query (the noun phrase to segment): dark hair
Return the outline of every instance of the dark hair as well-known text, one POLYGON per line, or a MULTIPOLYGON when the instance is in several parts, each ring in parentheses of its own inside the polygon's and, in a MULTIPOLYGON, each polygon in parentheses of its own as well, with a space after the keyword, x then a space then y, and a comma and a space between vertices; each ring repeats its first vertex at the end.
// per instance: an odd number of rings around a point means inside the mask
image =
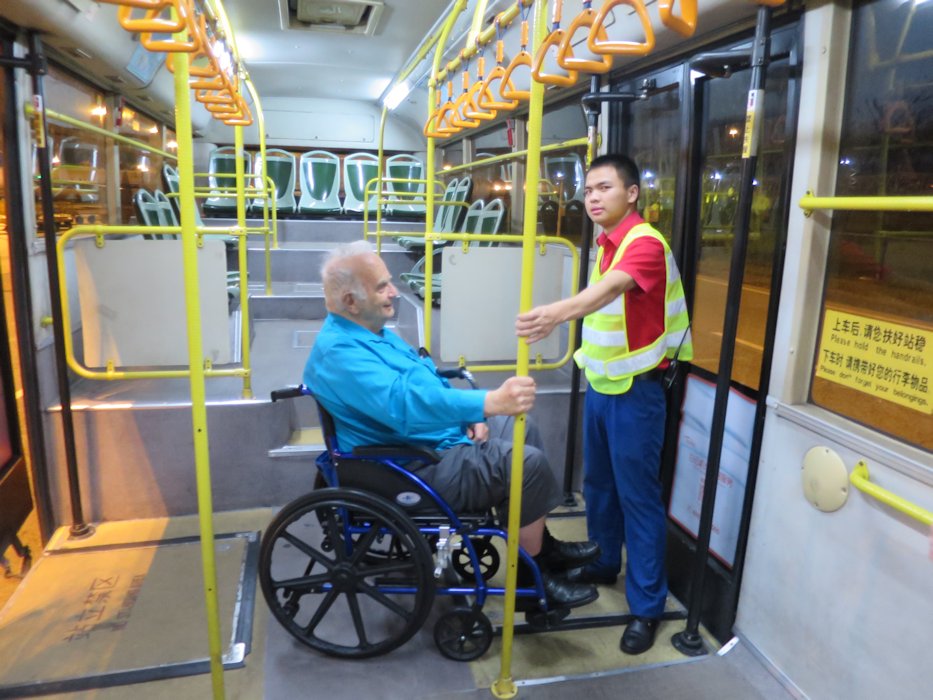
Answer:
POLYGON ((589 170, 599 167, 609 166, 614 167, 619 177, 623 182, 627 188, 633 185, 640 186, 640 176, 638 167, 634 160, 626 155, 620 154, 605 154, 596 158, 590 163, 589 170))

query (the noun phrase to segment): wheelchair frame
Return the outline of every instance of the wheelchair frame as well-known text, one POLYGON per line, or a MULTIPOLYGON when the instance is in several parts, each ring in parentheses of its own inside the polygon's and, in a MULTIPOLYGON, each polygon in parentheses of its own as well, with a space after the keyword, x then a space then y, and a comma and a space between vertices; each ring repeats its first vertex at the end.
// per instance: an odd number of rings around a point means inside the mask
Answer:
MULTIPOLYGON (((316 460, 318 474, 313 491, 287 504, 269 525, 262 540, 259 569, 262 592, 275 618, 300 642, 326 654, 347 658, 365 658, 384 654, 404 644, 423 626, 437 594, 473 600, 472 604, 459 604, 439 617, 434 628, 434 641, 444 656, 463 662, 481 657, 491 645, 494 629, 482 609, 489 596, 505 594, 505 588, 488 584, 501 562, 491 538, 508 538, 489 513, 457 515, 432 487, 407 467, 433 463, 441 457, 431 449, 407 446, 366 446, 345 453, 338 448, 332 416, 318 403, 326 449, 316 460), (352 634, 337 621, 341 602, 352 620, 352 634), (380 621, 367 627, 363 608, 375 608, 380 621), (455 572, 461 580, 453 584, 448 578, 455 572), (307 533, 309 520, 318 526, 307 533), (320 599, 314 611, 311 597, 320 599), (384 633, 380 640, 372 638, 376 632, 384 633), (303 559, 297 569, 292 560, 303 559), (305 598, 310 604, 302 610, 305 598)), ((540 572, 532 557, 520 547, 519 555, 534 576, 534 586, 516 589, 517 608, 525 608, 531 625, 549 627, 567 615, 567 609, 548 609, 540 572)), ((305 386, 272 392, 272 400, 314 395, 305 386)))

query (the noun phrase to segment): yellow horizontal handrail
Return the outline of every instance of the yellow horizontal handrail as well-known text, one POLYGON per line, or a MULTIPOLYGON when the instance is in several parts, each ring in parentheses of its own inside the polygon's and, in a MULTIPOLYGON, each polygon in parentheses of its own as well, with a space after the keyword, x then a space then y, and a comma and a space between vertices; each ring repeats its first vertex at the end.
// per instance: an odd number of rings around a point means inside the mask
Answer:
MULTIPOLYGON (((474 161, 457 166, 450 167, 443 170, 445 174, 474 168, 503 161, 519 159, 527 155, 527 150, 520 150, 474 161)), ((589 137, 581 137, 569 140, 560 143, 547 145, 540 148, 540 152, 549 152, 583 146, 589 145, 589 137)))
POLYGON ((808 217, 815 210, 883 211, 912 211, 929 212, 933 211, 933 196, 898 196, 818 197, 809 191, 799 200, 799 206, 808 217))
MULTIPOLYGON (((87 123, 46 108, 45 112, 48 118, 53 119, 86 131, 130 145, 138 149, 172 159, 177 161, 177 155, 159 149, 150 145, 87 123)), ((29 118, 35 115, 35 108, 27 102, 24 107, 25 113, 29 118)))
MULTIPOLYGON (((97 238, 97 246, 103 246, 105 236, 156 233, 174 235, 182 235, 182 226, 153 227, 140 225, 130 226, 80 225, 71 228, 60 235, 57 242, 58 252, 58 273, 62 281, 60 303, 63 326, 63 338, 66 362, 75 373, 84 378, 110 380, 146 378, 183 378, 191 376, 190 370, 142 370, 116 371, 112 361, 108 359, 107 368, 103 371, 91 370, 78 362, 74 355, 65 260, 65 246, 70 239, 81 236, 97 238)), ((212 369, 209 360, 205 359, 204 375, 215 377, 225 376, 244 377, 250 376, 251 370, 246 367, 227 369, 212 369)), ((195 231, 199 237, 203 235, 234 235, 245 237, 245 232, 237 227, 196 227, 195 231)))
POLYGON ((926 510, 887 490, 871 482, 867 463, 861 459, 856 465, 850 476, 850 481, 857 489, 920 522, 929 526, 933 525, 933 512, 926 510))

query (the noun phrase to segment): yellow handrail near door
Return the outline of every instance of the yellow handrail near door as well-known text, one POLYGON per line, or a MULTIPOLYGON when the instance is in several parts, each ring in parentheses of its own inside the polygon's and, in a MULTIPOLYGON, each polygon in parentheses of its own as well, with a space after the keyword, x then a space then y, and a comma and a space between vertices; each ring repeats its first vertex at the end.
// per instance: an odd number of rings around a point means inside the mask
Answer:
POLYGON ((902 513, 928 526, 933 526, 933 513, 871 482, 868 466, 864 460, 860 460, 855 467, 850 475, 850 481, 857 489, 902 513))

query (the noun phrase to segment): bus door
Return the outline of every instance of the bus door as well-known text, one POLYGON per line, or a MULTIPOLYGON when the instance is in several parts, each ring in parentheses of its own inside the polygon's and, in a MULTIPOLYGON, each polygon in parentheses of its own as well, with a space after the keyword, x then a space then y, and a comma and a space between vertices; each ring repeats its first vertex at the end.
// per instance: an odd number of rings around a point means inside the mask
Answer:
MULTIPOLYGON (((669 516, 668 568, 672 595, 687 604, 691 587, 726 306, 742 160, 746 107, 750 82, 751 41, 715 48, 716 61, 704 61, 698 52, 661 71, 637 75, 612 85, 612 91, 640 93, 640 99, 614 107, 610 113, 609 149, 630 153, 641 169, 640 213, 668 239, 681 270, 691 312, 694 357, 688 373, 672 391, 662 471, 669 516), (721 54, 735 53, 725 70, 721 54)), ((772 61, 768 67, 761 140, 753 191, 748 245, 726 423, 704 591, 701 622, 722 642, 731 638, 757 462, 757 420, 764 408, 762 380, 770 370, 769 320, 776 318, 780 270, 787 215, 796 108, 796 25, 772 32, 772 61)))
MULTIPOLYGON (((17 383, 14 377, 14 368, 19 366, 19 351, 14 300, 21 295, 14 292, 11 247, 15 238, 25 242, 23 209, 25 200, 21 177, 16 106, 12 66, 0 62, 0 112, 3 127, 0 133, 0 248, 0 368, 0 567, 0 609, 5 603, 29 568, 33 550, 41 551, 42 543, 38 515, 22 439, 21 402, 17 400, 17 383)), ((11 58, 13 54, 13 40, 0 30, 0 60, 11 58)), ((33 199, 30 191, 27 199, 33 199)))

